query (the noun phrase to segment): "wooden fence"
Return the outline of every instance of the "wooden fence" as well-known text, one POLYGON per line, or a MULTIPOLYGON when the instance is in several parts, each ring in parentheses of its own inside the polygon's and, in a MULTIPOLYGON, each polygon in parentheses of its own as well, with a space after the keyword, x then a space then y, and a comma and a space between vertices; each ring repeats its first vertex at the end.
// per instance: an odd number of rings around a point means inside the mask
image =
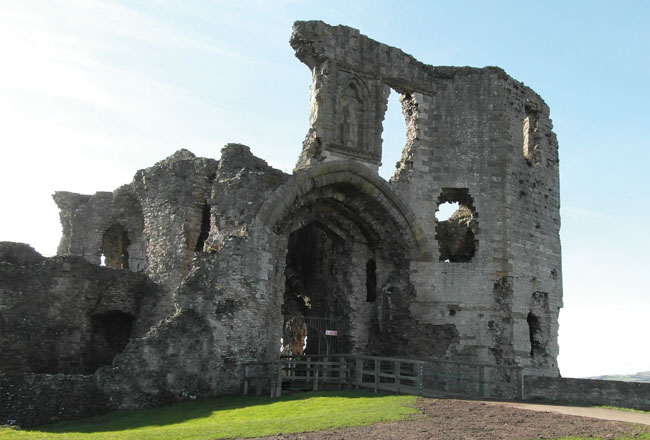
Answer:
POLYGON ((273 397, 280 396, 283 391, 292 391, 346 389, 352 388, 427 396, 467 396, 491 398, 523 399, 523 368, 516 366, 502 366, 454 361, 433 358, 422 360, 356 355, 331 355, 320 356, 284 357, 276 361, 247 363, 245 367, 242 389, 245 395, 253 391, 258 395, 268 393, 273 397))

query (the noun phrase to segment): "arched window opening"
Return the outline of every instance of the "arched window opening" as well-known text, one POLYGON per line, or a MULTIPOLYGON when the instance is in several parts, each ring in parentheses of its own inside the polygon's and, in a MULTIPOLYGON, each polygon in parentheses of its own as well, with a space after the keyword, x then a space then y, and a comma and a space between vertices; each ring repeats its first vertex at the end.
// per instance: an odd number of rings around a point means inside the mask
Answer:
POLYGON ((103 264, 107 267, 119 269, 129 269, 129 257, 127 249, 130 243, 127 233, 122 226, 118 224, 114 224, 104 233, 103 240, 103 246, 102 250, 103 264))
POLYGON ((526 162, 529 166, 539 166, 541 162, 541 152, 540 145, 542 138, 539 128, 539 109, 532 105, 527 105, 525 109, 526 113, 522 126, 523 134, 523 155, 526 162))
POLYGON ((530 349, 530 354, 533 358, 540 353, 541 345, 539 339, 541 329, 538 317, 531 312, 527 315, 527 321, 529 329, 529 336, 531 348, 530 349))
POLYGON ((283 335, 283 354, 289 355, 342 353, 350 342, 340 331, 339 324, 349 313, 345 307, 350 266, 349 249, 343 239, 319 223, 311 223, 293 232, 289 236, 285 270, 285 291, 282 309, 285 319, 283 335))
POLYGON ((469 262, 474 257, 478 243, 476 237, 478 230, 477 214, 473 204, 473 200, 467 188, 443 188, 438 200, 438 208, 435 214, 437 223, 436 230, 436 236, 439 246, 439 260, 443 262, 469 262))
POLYGON ((91 347, 89 356, 85 364, 85 369, 86 373, 92 373, 98 368, 105 365, 110 365, 113 359, 117 354, 121 353, 129 341, 135 317, 133 315, 119 311, 109 311, 108 313, 96 314, 91 317, 91 347))
POLYGON ((204 204, 202 212, 202 219, 201 228, 198 240, 195 248, 196 252, 202 252, 204 249, 204 245, 209 235, 210 229, 210 207, 206 201, 204 204))
POLYGON ((406 141, 407 128, 405 117, 402 110, 402 95, 391 88, 387 103, 387 107, 382 125, 382 164, 379 169, 379 175, 388 180, 392 177, 401 158, 406 141))
POLYGON ((371 258, 368 261, 366 265, 366 302, 375 302, 377 295, 377 283, 376 268, 376 264, 375 260, 371 258))

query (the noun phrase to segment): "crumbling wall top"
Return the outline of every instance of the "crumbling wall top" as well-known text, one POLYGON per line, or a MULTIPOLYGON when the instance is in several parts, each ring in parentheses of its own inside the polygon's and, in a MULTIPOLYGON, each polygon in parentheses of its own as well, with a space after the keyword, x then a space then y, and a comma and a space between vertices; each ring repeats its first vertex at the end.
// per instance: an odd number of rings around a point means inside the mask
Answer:
POLYGON ((453 77, 485 73, 493 74, 505 79, 509 78, 503 69, 496 67, 475 68, 471 67, 433 66, 425 64, 399 49, 378 42, 362 34, 356 29, 344 25, 332 26, 320 21, 295 21, 290 43, 299 59, 312 69, 328 60, 334 60, 339 68, 348 69, 375 79, 381 78, 392 87, 399 91, 410 92, 417 91, 424 92, 431 91, 428 85, 439 79, 449 79, 453 77))

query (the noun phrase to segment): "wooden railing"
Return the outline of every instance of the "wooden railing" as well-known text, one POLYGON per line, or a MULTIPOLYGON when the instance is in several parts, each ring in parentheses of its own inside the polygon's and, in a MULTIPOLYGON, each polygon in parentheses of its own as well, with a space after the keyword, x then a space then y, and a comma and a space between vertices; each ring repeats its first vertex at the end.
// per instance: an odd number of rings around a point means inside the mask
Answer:
POLYGON ((358 355, 353 357, 355 362, 354 377, 354 384, 356 388, 368 388, 377 391, 379 390, 398 393, 424 395, 424 386, 423 379, 426 362, 422 361, 396 358, 392 358, 365 356, 358 355))
POLYGON ((398 358, 357 355, 330 355, 321 356, 286 357, 275 361, 249 363, 245 365, 243 381, 243 392, 247 394, 254 390, 256 394, 269 393, 273 397, 281 395, 283 390, 314 390, 362 388, 380 391, 429 396, 447 395, 503 398, 514 399, 523 398, 523 368, 516 366, 502 366, 455 361, 431 358, 427 360, 417 360, 398 358))
POLYGON ((276 361, 264 362, 256 362, 245 364, 245 369, 243 381, 243 390, 246 395, 253 389, 258 396, 264 391, 270 391, 271 397, 281 396, 282 390, 306 390, 341 389, 350 387, 350 374, 351 370, 350 357, 343 355, 328 356, 284 357, 276 361))

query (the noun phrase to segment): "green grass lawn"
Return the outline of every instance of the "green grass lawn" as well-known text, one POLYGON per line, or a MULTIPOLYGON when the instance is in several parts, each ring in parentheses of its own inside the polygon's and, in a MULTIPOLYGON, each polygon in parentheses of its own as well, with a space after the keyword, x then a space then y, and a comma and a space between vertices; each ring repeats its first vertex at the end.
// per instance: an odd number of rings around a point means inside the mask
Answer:
POLYGON ((373 423, 403 419, 417 413, 414 407, 416 400, 414 396, 376 394, 370 392, 312 392, 296 394, 279 398, 235 396, 201 399, 181 403, 171 406, 135 411, 120 411, 101 416, 74 422, 65 422, 17 432, 9 428, 0 429, 0 439, 78 440, 105 439, 125 440, 130 439, 146 440, 151 439, 215 439, 233 437, 251 437, 296 432, 301 432, 352 426, 368 425, 373 423))
POLYGON ((650 413, 650 411, 647 411, 630 408, 613 406, 605 405, 598 405, 593 407, 597 408, 608 409, 609 409, 621 411, 625 411, 630 412, 647 414, 650 413))

